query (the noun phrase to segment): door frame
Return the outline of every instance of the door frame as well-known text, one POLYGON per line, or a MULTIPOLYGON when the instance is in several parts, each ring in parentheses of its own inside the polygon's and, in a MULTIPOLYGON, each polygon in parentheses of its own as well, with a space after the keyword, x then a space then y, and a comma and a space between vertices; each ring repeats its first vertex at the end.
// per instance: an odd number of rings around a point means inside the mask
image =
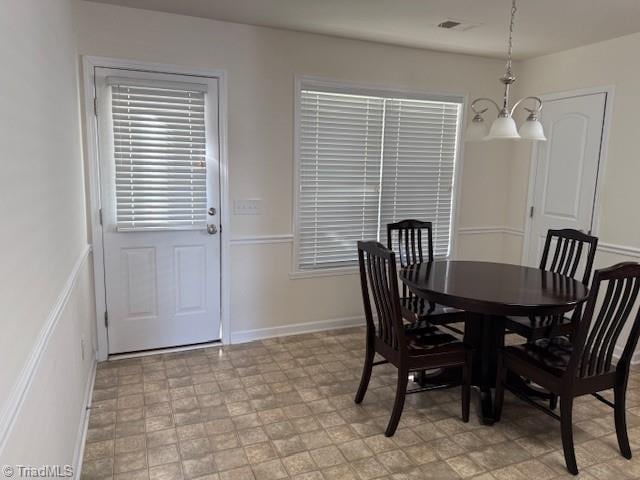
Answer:
MULTIPOLYGON (((597 175, 592 216, 592 234, 597 236, 599 232, 601 208, 602 187, 604 182, 608 157, 608 148, 615 93, 615 85, 605 86, 555 92, 539 95, 543 102, 565 98, 591 95, 601 93, 606 95, 597 175)), ((524 214, 524 222, 521 263, 525 264, 530 241, 531 227, 532 221, 529 212, 534 200, 537 165, 538 142, 532 142, 530 154, 530 164, 527 199, 524 214)))
POLYGON ((94 80, 94 67, 130 69, 156 73, 165 73, 217 78, 219 85, 218 91, 219 133, 220 225, 220 277, 220 309, 221 339, 224 344, 230 343, 230 226, 227 127, 227 92, 226 71, 221 69, 204 69, 95 56, 82 56, 82 75, 83 125, 85 129, 84 142, 86 171, 85 176, 88 210, 87 215, 93 255, 97 345, 96 357, 99 362, 108 359, 108 337, 105 319, 106 305, 106 295, 103 234, 100 219, 101 198, 99 157, 97 138, 97 119, 94 108, 94 102, 96 91, 94 80))

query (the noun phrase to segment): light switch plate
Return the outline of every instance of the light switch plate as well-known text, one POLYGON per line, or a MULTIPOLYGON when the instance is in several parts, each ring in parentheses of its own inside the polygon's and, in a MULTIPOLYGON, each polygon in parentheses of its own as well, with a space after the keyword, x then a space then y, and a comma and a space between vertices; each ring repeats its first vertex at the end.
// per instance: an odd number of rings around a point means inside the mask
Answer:
POLYGON ((262 199, 240 199, 234 201, 233 208, 233 213, 236 215, 258 215, 262 214, 262 199))

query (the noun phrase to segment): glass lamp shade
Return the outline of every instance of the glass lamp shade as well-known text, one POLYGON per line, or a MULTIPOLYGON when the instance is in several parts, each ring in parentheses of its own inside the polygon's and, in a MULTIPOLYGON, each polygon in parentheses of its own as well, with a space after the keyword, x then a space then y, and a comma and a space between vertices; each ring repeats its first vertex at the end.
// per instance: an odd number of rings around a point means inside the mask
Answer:
POLYGON ((498 117, 493 123, 486 139, 488 140, 495 139, 516 139, 520 138, 517 129, 515 122, 512 117, 508 116, 509 117, 498 117))
POLYGON ((521 126, 519 130, 520 137, 527 140, 542 141, 546 141, 542 125, 538 120, 526 120, 521 126))
POLYGON ((467 127, 464 138, 465 142, 481 141, 484 140, 488 133, 488 127, 486 123, 482 120, 476 120, 474 119, 467 127))

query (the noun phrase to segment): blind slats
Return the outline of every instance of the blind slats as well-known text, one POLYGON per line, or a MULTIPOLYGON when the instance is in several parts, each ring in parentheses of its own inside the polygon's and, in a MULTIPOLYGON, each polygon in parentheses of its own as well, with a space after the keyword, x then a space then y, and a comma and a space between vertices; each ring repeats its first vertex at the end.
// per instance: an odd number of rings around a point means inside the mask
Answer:
POLYGON ((204 227, 206 223, 206 179, 205 94, 203 89, 195 86, 191 89, 188 84, 178 84, 159 86, 122 79, 112 84, 112 112, 113 124, 117 229, 124 231, 131 231, 151 229, 178 229, 204 227))
POLYGON ((327 92, 314 89, 302 89, 300 100, 299 137, 298 268, 302 270, 354 265, 357 261, 356 241, 376 239, 386 242, 386 224, 404 218, 417 218, 432 221, 434 228, 434 252, 438 257, 449 254, 453 182, 461 105, 456 103, 380 97, 327 92))

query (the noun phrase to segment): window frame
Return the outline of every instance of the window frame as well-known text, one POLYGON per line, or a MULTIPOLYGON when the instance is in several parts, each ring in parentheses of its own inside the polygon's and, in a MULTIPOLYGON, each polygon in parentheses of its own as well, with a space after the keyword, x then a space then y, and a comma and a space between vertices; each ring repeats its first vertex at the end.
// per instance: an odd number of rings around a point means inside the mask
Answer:
POLYGON ((301 109, 301 90, 311 88, 316 88, 329 92, 360 95, 382 96, 409 99, 438 101, 459 103, 461 107, 461 112, 458 119, 458 134, 456 142, 456 153, 454 159, 454 169, 452 191, 452 206, 450 224, 450 234, 449 255, 445 257, 436 257, 441 259, 454 257, 456 239, 458 230, 457 223, 463 153, 462 129, 465 122, 468 94, 447 92, 425 91, 358 83, 339 81, 312 76, 296 75, 294 85, 293 185, 293 214, 292 218, 293 234, 293 249, 292 247, 290 278, 295 279, 347 275, 358 274, 358 265, 342 267, 307 269, 300 269, 298 263, 298 257, 300 242, 299 212, 300 168, 300 131, 301 109))

